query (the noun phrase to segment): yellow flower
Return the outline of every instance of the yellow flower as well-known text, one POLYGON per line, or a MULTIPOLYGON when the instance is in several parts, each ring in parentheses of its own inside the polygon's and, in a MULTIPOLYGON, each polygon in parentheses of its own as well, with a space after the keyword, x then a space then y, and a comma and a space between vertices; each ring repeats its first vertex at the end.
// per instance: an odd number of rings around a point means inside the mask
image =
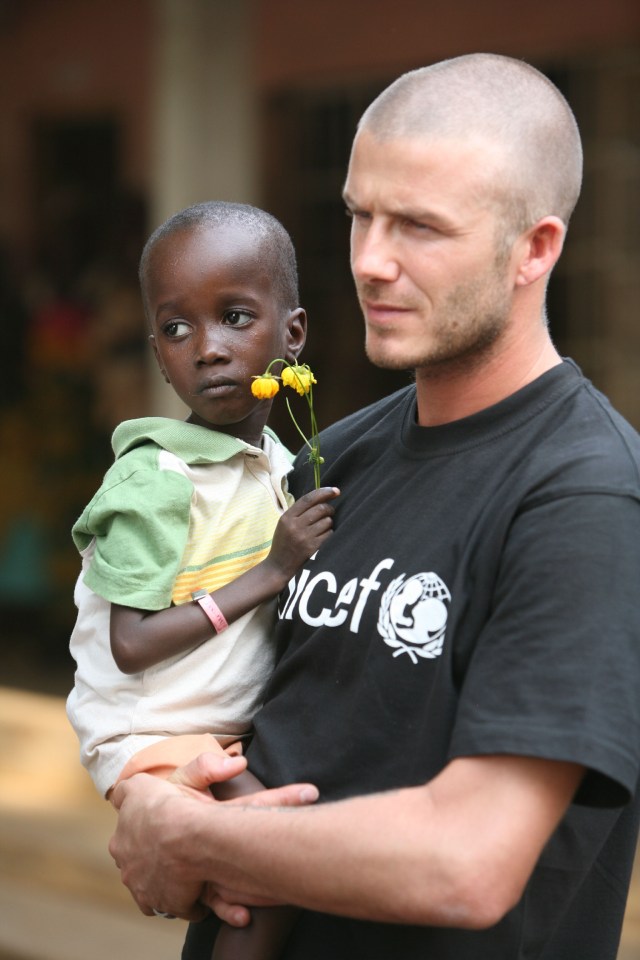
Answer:
POLYGON ((283 384, 296 390, 300 396, 308 394, 312 385, 317 383, 317 382, 308 364, 287 366, 283 369, 281 377, 283 384))
POLYGON ((259 399, 271 399, 279 392, 279 384, 278 379, 270 373, 265 373, 261 375, 253 377, 253 381, 251 385, 251 391, 254 396, 259 399))
POLYGON ((295 427, 308 449, 308 460, 313 465, 314 479, 316 490, 321 486, 320 467, 324 460, 320 454, 318 428, 314 410, 312 386, 317 382, 311 370, 307 364, 290 364, 285 358, 273 358, 262 375, 253 377, 251 388, 252 394, 259 399, 271 399, 279 390, 279 381, 296 390, 300 396, 305 396, 309 410, 311 431, 311 439, 307 438, 298 423, 291 408, 288 397, 285 397, 287 408, 295 427), (271 373, 271 368, 276 364, 282 364, 281 376, 277 377, 271 373))

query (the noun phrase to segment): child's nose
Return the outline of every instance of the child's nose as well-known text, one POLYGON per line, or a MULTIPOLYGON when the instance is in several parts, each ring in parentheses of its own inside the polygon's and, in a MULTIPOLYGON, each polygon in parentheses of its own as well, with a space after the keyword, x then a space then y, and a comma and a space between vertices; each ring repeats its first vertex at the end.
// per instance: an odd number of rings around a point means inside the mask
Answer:
POLYGON ((204 363, 210 364, 215 362, 228 360, 230 356, 224 332, 221 328, 212 326, 205 329, 202 333, 199 341, 198 360, 204 363))

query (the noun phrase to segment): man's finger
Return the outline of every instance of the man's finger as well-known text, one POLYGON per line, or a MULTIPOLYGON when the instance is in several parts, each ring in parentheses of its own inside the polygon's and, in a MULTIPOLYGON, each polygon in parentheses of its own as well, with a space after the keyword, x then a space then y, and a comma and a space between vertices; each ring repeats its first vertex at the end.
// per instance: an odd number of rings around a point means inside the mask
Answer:
POLYGON ((242 928, 248 926, 251 921, 251 915, 249 909, 239 904, 229 904, 220 897, 214 896, 207 900, 207 904, 219 919, 233 927, 242 928))
POLYGON ((201 791, 206 790, 212 784, 226 781, 242 773, 247 767, 246 757, 240 756, 224 756, 213 753, 203 753, 183 767, 178 768, 168 777, 169 782, 201 791))
POLYGON ((281 787, 260 791, 250 795, 242 796, 226 802, 231 804, 249 806, 289 806, 293 807, 309 805, 316 802, 319 796, 318 788, 312 784, 289 784, 281 787))

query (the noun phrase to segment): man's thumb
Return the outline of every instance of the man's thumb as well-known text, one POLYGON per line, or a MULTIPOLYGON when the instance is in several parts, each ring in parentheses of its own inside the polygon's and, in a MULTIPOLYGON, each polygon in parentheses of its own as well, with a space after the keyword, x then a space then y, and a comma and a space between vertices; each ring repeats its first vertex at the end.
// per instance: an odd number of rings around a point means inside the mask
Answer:
POLYGON ((243 756, 223 756, 213 753, 202 753, 186 765, 178 768, 167 778, 170 782, 202 791, 207 789, 211 784, 227 781, 246 770, 247 762, 243 756))

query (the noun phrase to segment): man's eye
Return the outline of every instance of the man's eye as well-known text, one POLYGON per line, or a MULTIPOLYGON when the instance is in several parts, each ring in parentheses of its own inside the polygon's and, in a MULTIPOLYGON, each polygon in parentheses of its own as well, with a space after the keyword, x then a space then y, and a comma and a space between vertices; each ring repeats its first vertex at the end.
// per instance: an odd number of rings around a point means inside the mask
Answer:
POLYGON ((361 222, 366 221, 371 219, 370 214, 365 211, 350 208, 346 207, 345 210, 345 214, 347 218, 353 221, 357 222, 361 222))
POLYGON ((170 338, 177 338, 186 335, 189 331, 189 325, 183 321, 175 320, 165 324, 164 331, 165 335, 170 338))
POLYGON ((224 323, 235 327, 247 325, 252 319, 252 315, 246 311, 240 310, 229 310, 224 315, 224 323))

